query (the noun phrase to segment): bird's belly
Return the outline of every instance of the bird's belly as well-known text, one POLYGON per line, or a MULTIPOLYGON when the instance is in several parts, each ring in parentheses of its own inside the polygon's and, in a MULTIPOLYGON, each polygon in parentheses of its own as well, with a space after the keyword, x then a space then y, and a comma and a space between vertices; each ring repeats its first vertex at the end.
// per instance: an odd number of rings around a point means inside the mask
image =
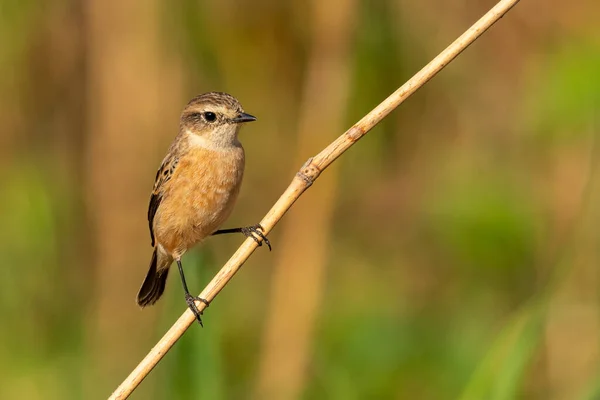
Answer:
POLYGON ((235 199, 237 195, 237 190, 223 188, 206 190, 200 186, 187 191, 188 195, 169 199, 172 204, 171 209, 176 211, 168 212, 167 206, 156 223, 159 228, 156 235, 158 243, 162 244, 169 252, 177 256, 182 254, 188 249, 216 231, 231 213, 235 199))
POLYGON ((179 175, 173 184, 170 192, 165 194, 165 197, 158 210, 155 225, 155 233, 158 242, 176 257, 181 255, 187 250, 217 230, 231 213, 240 188, 242 173, 223 172, 222 168, 211 171, 191 169, 189 173, 179 175))
POLYGON ((206 192, 204 192, 200 189, 190 196, 187 221, 182 221, 183 225, 192 230, 190 240, 195 243, 210 235, 220 227, 229 216, 233 208, 234 203, 238 193, 237 188, 224 186, 219 187, 213 187, 206 192))

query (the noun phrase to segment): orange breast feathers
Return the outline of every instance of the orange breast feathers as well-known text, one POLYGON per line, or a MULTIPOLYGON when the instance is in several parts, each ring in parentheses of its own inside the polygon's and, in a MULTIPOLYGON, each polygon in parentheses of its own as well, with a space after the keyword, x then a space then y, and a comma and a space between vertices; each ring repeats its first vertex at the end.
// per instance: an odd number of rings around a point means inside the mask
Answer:
POLYGON ((180 156, 178 165, 171 179, 165 184, 162 200, 154 220, 154 230, 156 238, 158 244, 175 257, 180 256, 188 249, 214 232, 230 215, 241 186, 244 168, 244 152, 241 147, 223 150, 214 150, 202 148, 189 149, 186 153, 180 156))

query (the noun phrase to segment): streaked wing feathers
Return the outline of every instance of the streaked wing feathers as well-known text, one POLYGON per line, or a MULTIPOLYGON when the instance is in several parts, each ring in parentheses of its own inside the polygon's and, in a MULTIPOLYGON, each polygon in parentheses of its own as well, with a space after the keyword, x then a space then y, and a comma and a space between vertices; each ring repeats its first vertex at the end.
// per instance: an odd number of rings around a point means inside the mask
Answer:
POLYGON ((152 245, 153 247, 155 244, 155 239, 153 229, 153 221, 162 199, 164 184, 170 180, 178 164, 179 158, 169 154, 163 162, 156 175, 154 187, 151 195, 148 212, 148 219, 152 245))

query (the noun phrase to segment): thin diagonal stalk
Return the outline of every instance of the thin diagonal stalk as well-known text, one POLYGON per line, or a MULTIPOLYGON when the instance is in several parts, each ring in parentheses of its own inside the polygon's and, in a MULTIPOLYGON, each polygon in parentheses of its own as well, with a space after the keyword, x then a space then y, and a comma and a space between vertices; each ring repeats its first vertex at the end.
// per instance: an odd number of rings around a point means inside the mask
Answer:
MULTIPOLYGON (((260 223, 268 234, 305 190, 311 186, 321 173, 325 169, 399 105, 434 76, 512 8, 517 4, 519 0, 502 0, 408 81, 348 130, 318 154, 307 161, 298 172, 288 187, 275 204, 260 223)), ((183 314, 115 391, 109 399, 126 399, 196 319, 188 308, 183 314)), ((247 238, 202 292, 201 297, 212 301, 259 245, 253 240, 247 238)), ((197 307, 202 311, 206 306, 199 302, 197 307)))

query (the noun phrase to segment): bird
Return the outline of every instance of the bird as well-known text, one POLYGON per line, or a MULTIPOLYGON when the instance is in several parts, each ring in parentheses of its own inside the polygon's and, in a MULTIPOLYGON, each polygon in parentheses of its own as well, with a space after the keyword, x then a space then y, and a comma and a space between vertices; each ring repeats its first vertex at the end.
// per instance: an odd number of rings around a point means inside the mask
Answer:
POLYGON ((170 147, 157 172, 148 208, 148 220, 153 251, 149 268, 137 296, 137 304, 142 308, 155 304, 164 292, 169 269, 173 261, 177 264, 187 304, 201 326, 201 314, 196 305, 197 300, 209 306, 208 300, 190 295, 184 274, 181 258, 188 250, 212 235, 239 233, 252 238, 260 245, 264 242, 271 250, 271 244, 264 234, 264 228, 259 224, 239 228, 219 229, 231 213, 239 193, 244 173, 245 153, 238 136, 241 126, 247 123, 256 121, 256 117, 246 113, 236 98, 224 92, 209 92, 194 97, 183 109, 179 124, 179 132, 170 147))

